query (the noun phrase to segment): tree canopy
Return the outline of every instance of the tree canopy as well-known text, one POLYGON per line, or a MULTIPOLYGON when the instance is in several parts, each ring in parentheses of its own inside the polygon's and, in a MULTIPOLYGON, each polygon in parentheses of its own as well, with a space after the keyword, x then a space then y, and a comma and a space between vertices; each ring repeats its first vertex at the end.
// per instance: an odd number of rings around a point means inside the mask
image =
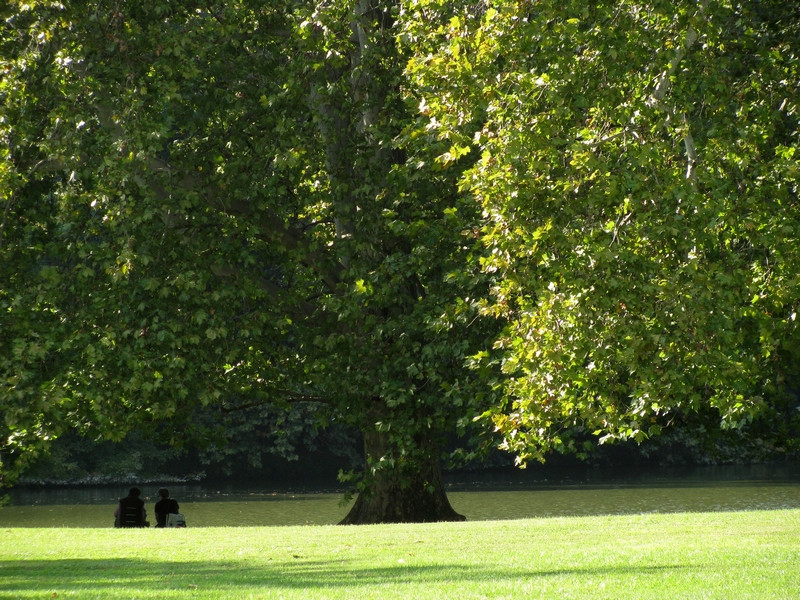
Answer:
POLYGON ((175 423, 174 444, 190 433, 196 407, 318 401, 321 420, 354 424, 363 432, 367 462, 361 492, 347 522, 456 519, 439 480, 440 442, 476 426, 497 431, 522 461, 556 450, 578 451, 590 436, 638 440, 657 433, 675 412, 710 406, 732 427, 755 415, 797 344, 798 259, 798 103, 800 16, 792 3, 715 1, 687 2, 450 2, 423 0, 169 2, 37 0, 1 7, 0 322, 0 469, 11 474, 44 443, 68 429, 119 439, 130 430, 167 419, 175 423))
POLYGON ((456 193, 456 173, 443 170, 435 161, 441 145, 426 135, 401 89, 403 60, 394 38, 396 11, 390 2, 317 5, 302 2, 146 3, 102 3, 88 10, 83 3, 12 3, 4 13, 3 137, 5 141, 2 252, 4 454, 9 457, 71 427, 118 438, 132 428, 167 418, 190 423, 193 406, 223 403, 230 408, 255 402, 320 401, 329 417, 360 427, 369 443, 367 473, 391 473, 385 486, 436 498, 430 516, 384 515, 357 519, 435 519, 452 511, 438 488, 439 437, 465 428, 484 397, 463 362, 487 334, 469 290, 480 288, 483 274, 464 268, 481 249, 471 227, 480 211, 456 193))
MULTIPOLYGON (((455 13, 433 42, 426 34, 425 18, 419 18, 410 35, 427 38, 428 50, 415 58, 410 69, 425 95, 422 104, 438 134, 479 157, 463 178, 462 189, 479 199, 487 219, 483 237, 491 251, 483 267, 498 277, 485 311, 509 322, 496 344, 507 399, 488 413, 505 436, 505 446, 525 458, 541 458, 553 448, 580 452, 587 435, 638 440, 658 433, 675 412, 714 407, 724 425, 734 427, 749 421, 785 376, 790 353, 796 357, 800 218, 798 179, 800 100, 800 11, 795 3, 702 1, 698 2, 491 2, 477 19, 455 13)), ((448 3, 421 3, 420 11, 449 12, 448 3)))

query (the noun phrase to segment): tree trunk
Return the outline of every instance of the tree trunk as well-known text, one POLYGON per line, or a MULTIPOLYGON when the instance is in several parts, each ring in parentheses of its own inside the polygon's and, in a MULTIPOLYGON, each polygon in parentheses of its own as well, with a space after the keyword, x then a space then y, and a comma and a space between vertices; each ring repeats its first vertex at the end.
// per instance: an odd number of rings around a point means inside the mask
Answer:
POLYGON ((419 452, 415 458, 405 460, 394 457, 394 467, 387 467, 371 470, 371 466, 384 459, 393 460, 387 452, 390 447, 387 433, 373 431, 364 434, 365 455, 368 477, 367 488, 358 495, 352 508, 340 524, 344 525, 416 522, 463 521, 465 517, 457 513, 450 504, 442 485, 438 448, 436 443, 426 439, 418 447, 419 452))

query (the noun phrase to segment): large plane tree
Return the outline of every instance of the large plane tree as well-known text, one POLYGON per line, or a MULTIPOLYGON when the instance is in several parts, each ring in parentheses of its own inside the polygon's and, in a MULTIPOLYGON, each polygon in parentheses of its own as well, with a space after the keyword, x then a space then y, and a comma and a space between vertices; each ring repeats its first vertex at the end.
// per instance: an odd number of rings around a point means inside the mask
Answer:
POLYGON ((477 423, 498 431, 521 462, 605 439, 645 439, 682 414, 711 410, 724 425, 739 426, 751 419, 798 365, 798 155, 800 19, 794 2, 679 1, 484 0, 167 2, 30 0, 1 7, 0 153, 0 368, 3 469, 21 468, 32 451, 67 428, 119 438, 128 430, 167 420, 175 425, 175 442, 190 431, 195 407, 317 401, 325 417, 360 427, 367 459, 360 492, 346 523, 457 519, 442 489, 439 469, 441 443, 477 423))
POLYGON ((469 428, 488 397, 464 362, 491 334, 477 317, 476 300, 488 287, 477 269, 479 206, 458 194, 455 169, 437 159, 449 146, 430 137, 402 80, 406 58, 395 37, 398 5, 385 1, 312 3, 296 1, 150 2, 116 0, 105 2, 13 2, 2 9, 1 153, 0 298, 3 468, 9 475, 41 446, 68 428, 119 440, 130 429, 168 420, 176 444, 191 431, 194 408, 214 404, 230 410, 259 403, 318 402, 324 417, 357 426, 363 434, 366 465, 347 523, 460 519, 447 500, 440 479, 441 442, 469 428))

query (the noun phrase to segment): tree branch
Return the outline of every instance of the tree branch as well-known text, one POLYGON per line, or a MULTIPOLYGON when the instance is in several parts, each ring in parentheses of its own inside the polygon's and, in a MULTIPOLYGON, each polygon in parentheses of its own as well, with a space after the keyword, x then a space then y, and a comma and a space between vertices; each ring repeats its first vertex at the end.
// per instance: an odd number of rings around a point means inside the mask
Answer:
POLYGON ((683 119, 686 129, 684 137, 684 143, 686 151, 687 161, 687 168, 685 178, 689 180, 693 180, 695 175, 695 168, 697 161, 697 157, 696 150, 691 132, 690 132, 688 120, 685 113, 683 113, 683 119))
MULTIPOLYGON (((324 396, 313 394, 304 394, 287 390, 273 390, 282 396, 281 401, 290 403, 309 402, 316 402, 324 404, 331 404, 331 399, 324 396)), ((222 412, 226 414, 264 406, 272 403, 276 400, 266 399, 262 399, 232 406, 221 405, 222 412)))
POLYGON ((0 225, 0 250, 4 249, 3 248, 4 238, 4 233, 7 221, 8 216, 10 213, 11 209, 14 199, 14 195, 12 192, 9 197, 3 212, 2 222, 1 220, 0 225))
MULTIPOLYGON (((679 65, 689 50, 697 41, 699 35, 690 23, 684 39, 684 43, 676 48, 674 56, 670 61, 669 66, 661 75, 655 89, 647 103, 651 106, 659 106, 666 96, 670 88, 670 80, 677 70, 679 65)), ((702 15, 708 6, 709 0, 702 0, 698 9, 698 13, 702 15)))
MULTIPOLYGON (((673 57, 670 61, 669 66, 661 75, 654 91, 646 103, 650 106, 663 108, 663 102, 671 86, 671 78, 676 72, 686 54, 696 42, 699 36, 693 26, 689 24, 683 44, 677 48, 673 57)), ((683 140, 686 152, 687 166, 685 177, 688 181, 694 179, 697 160, 696 150, 686 114, 682 112, 681 117, 685 127, 685 132, 683 140)), ((698 14, 703 15, 710 0, 702 0, 698 8, 698 14)))

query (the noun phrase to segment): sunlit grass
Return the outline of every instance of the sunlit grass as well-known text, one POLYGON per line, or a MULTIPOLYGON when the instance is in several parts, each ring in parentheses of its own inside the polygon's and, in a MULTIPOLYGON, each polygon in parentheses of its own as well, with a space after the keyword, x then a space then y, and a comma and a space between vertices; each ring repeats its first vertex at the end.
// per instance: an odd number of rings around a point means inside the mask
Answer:
POLYGON ((689 598, 752 599, 800 597, 800 510, 629 515, 410 525, 346 527, 328 526, 206 528, 125 530, 77 528, 0 528, 0 598, 162 599, 373 598, 614 598, 689 598))

